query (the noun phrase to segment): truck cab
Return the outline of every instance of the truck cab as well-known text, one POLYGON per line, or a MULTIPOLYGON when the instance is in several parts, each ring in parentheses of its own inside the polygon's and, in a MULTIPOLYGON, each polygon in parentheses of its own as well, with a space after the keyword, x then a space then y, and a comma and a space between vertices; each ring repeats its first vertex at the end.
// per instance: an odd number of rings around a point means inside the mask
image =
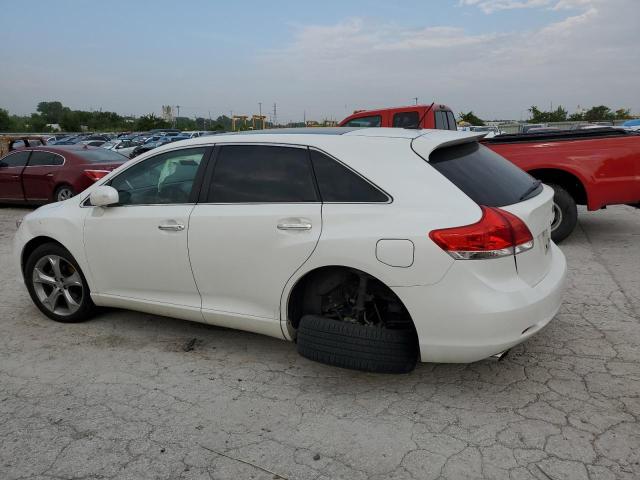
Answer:
POLYGON ((340 122, 338 126, 353 127, 385 127, 457 130, 457 126, 454 115, 451 109, 447 105, 433 103, 429 105, 416 105, 373 110, 365 110, 357 111, 340 122))

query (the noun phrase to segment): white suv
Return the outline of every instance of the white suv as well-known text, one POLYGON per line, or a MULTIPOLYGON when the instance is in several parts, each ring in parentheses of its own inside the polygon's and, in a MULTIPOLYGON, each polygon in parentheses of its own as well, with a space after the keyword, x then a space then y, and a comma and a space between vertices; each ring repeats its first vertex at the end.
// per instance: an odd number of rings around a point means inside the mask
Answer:
POLYGON ((553 191, 477 142, 478 134, 436 130, 334 128, 266 131, 197 138, 157 148, 123 165, 74 198, 40 208, 24 218, 15 238, 16 257, 33 301, 45 315, 60 322, 78 322, 90 317, 96 306, 119 307, 251 331, 297 342, 298 352, 309 358, 334 365, 378 372, 409 372, 418 360, 434 362, 471 362, 505 351, 541 330, 559 310, 566 273, 565 257, 549 238, 553 191))

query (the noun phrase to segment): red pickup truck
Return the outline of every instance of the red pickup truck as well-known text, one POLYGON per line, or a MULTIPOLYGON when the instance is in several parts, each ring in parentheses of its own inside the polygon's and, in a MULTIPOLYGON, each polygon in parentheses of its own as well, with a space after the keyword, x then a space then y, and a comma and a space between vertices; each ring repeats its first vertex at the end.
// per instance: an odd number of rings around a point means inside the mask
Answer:
POLYGON ((502 135, 481 141, 484 145, 512 162, 536 178, 555 189, 554 204, 554 219, 552 225, 552 237, 557 243, 567 237, 573 230, 577 222, 577 204, 586 206, 588 210, 595 210, 616 204, 640 205, 640 134, 623 130, 606 128, 563 132, 502 135))
POLYGON ((338 126, 355 127, 385 127, 408 128, 440 129, 447 130, 457 130, 457 126, 453 112, 447 105, 433 103, 430 105, 415 105, 411 106, 390 108, 375 110, 367 110, 357 111, 340 122, 338 126))
MULTIPOLYGON (((627 204, 640 207, 640 135, 633 132, 605 127, 600 129, 522 134, 505 134, 481 141, 484 145, 512 162, 536 178, 554 188, 554 219, 552 225, 552 237, 557 243, 570 235, 577 223, 577 205, 586 205, 588 210, 595 210, 616 204, 627 204)), ((356 112, 342 121, 339 126, 386 127, 456 129, 455 120, 451 111, 447 106, 433 104, 356 112)))

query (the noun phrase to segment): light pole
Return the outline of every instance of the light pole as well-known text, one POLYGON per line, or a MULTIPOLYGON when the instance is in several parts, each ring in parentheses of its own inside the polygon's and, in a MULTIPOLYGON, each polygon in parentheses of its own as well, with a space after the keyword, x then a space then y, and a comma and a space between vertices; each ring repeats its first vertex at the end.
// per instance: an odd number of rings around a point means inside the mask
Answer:
POLYGON ((259 114, 261 121, 261 129, 264 129, 264 120, 262 116, 262 102, 258 102, 259 108, 259 114))
POLYGON ((178 105, 176 105, 177 112, 176 121, 176 128, 178 128, 178 125, 180 113, 180 106, 178 105))

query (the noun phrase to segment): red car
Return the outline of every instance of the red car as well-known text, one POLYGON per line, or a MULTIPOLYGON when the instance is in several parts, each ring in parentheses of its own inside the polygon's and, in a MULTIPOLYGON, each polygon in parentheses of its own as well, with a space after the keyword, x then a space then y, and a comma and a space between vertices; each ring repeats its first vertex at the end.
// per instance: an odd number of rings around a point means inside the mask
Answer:
POLYGON ((0 202, 4 203, 41 204, 68 199, 87 188, 99 179, 128 160, 124 156, 109 150, 81 145, 57 146, 44 146, 21 148, 10 152, 0 159, 0 202))

